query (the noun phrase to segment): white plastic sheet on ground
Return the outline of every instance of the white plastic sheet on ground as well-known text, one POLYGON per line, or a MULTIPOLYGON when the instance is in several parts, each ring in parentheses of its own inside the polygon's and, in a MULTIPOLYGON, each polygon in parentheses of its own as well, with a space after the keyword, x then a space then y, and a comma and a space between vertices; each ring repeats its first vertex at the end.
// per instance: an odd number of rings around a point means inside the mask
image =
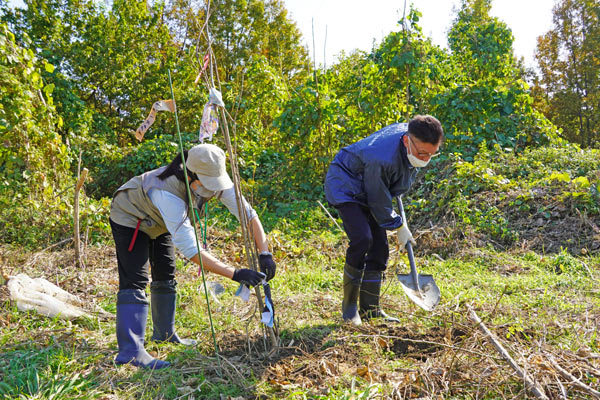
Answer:
POLYGON ((82 300, 46 280, 42 278, 31 279, 28 275, 22 273, 15 276, 11 276, 7 282, 7 286, 10 291, 11 300, 15 301, 18 309, 22 311, 34 310, 46 316, 51 317, 57 316, 62 319, 74 319, 84 316, 91 317, 84 309, 79 306, 84 305, 82 300))

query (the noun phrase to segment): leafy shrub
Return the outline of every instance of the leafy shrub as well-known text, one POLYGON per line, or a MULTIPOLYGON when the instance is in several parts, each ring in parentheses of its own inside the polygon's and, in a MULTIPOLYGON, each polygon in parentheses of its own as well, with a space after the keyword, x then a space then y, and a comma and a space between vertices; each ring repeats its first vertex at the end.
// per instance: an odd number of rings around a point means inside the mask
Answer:
MULTIPOLYGON (((97 198, 108 196, 112 197, 115 191, 130 178, 169 163, 180 151, 177 137, 170 134, 162 134, 143 141, 136 147, 130 146, 124 149, 113 145, 98 143, 97 151, 91 151, 95 146, 89 146, 90 150, 84 157, 84 166, 90 165, 91 180, 90 191, 97 198)), ((188 149, 197 143, 197 135, 189 133, 182 134, 184 145, 188 149)))
POLYGON ((458 219, 457 228, 463 231, 467 231, 472 230, 483 233, 496 240, 500 240, 504 242, 511 243, 518 238, 518 233, 511 230, 507 219, 499 209, 495 206, 491 206, 488 204, 477 204, 476 200, 472 200, 465 198, 461 193, 448 204, 451 213, 458 219))
MULTIPOLYGON (((26 248, 42 248, 73 237, 73 190, 66 189, 56 197, 48 196, 44 199, 17 193, 10 197, 4 193, 0 193, 0 219, 3 223, 3 227, 0 231, 0 242, 17 244, 26 248)), ((102 242, 108 238, 110 234, 108 219, 110 204, 109 199, 95 200, 84 195, 80 197, 80 212, 79 216, 80 232, 90 243, 102 242)))
POLYGON ((55 129, 55 125, 60 125, 62 120, 56 117, 52 99, 53 85, 45 85, 41 75, 41 69, 54 70, 52 65, 35 57, 33 51, 22 47, 16 44, 14 35, 9 31, 5 24, 0 24, 0 140, 3 144, 0 148, 0 186, 12 190, 23 188, 32 192, 43 191, 45 187, 57 185, 60 180, 65 178, 68 166, 68 161, 66 149, 55 129))
POLYGON ((576 240, 570 242, 564 231, 568 226, 600 216, 600 196, 598 190, 600 183, 600 152, 596 150, 582 150, 576 146, 566 144, 528 149, 519 153, 503 149, 496 145, 491 151, 484 142, 472 161, 466 161, 459 155, 452 155, 446 159, 433 163, 408 195, 413 201, 407 202, 407 210, 414 225, 429 227, 430 220, 442 225, 450 223, 458 230, 470 230, 481 233, 487 237, 508 245, 519 238, 539 241, 542 250, 544 240, 554 240, 554 251, 558 251, 560 246, 569 247, 569 251, 578 251, 585 246, 594 251, 600 249, 600 242, 592 230, 593 222, 583 225, 591 230, 587 233, 580 232, 576 240), (560 222, 565 220, 569 221, 565 227, 560 222))

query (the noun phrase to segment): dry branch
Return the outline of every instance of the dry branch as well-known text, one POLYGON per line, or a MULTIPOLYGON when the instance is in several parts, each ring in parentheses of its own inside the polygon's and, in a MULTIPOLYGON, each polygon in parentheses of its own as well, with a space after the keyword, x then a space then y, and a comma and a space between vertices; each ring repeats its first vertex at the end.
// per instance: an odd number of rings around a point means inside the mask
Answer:
POLYGON ((568 380, 567 384, 574 386, 583 391, 589 394, 595 398, 600 400, 600 392, 595 390, 584 383, 564 369, 560 366, 556 360, 552 355, 548 355, 548 359, 552 365, 564 378, 568 380))
POLYGON ((344 233, 344 231, 341 227, 333 217, 330 213, 318 199, 317 201, 318 203, 326 213, 340 231, 340 232, 344 233))
POLYGON ((548 398, 543 391, 518 365, 502 345, 495 337, 493 333, 486 327, 473 309, 467 305, 470 319, 478 325, 480 329, 487 337, 490 342, 515 371, 519 377, 523 379, 526 387, 536 398, 548 400, 548 398))

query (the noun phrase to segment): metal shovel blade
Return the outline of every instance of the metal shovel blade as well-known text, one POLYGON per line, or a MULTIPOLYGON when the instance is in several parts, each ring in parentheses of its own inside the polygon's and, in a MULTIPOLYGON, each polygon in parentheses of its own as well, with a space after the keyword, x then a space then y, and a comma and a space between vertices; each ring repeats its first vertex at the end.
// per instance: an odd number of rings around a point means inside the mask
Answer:
MULTIPOLYGON (((441 295, 439 289, 431 275, 418 275, 411 243, 409 241, 405 246, 410 264, 410 274, 398 274, 397 276, 402 285, 403 290, 412 301, 424 310, 429 311, 436 307, 440 300, 441 295)), ((406 218, 401 198, 397 196, 398 205, 403 221, 406 221, 406 218)))
POLYGON ((397 274, 398 279, 402 285, 402 287, 407 296, 416 304, 423 309, 427 311, 431 311, 436 307, 440 300, 440 291, 433 278, 432 275, 417 275, 418 283, 418 287, 414 282, 413 276, 410 274, 397 274))

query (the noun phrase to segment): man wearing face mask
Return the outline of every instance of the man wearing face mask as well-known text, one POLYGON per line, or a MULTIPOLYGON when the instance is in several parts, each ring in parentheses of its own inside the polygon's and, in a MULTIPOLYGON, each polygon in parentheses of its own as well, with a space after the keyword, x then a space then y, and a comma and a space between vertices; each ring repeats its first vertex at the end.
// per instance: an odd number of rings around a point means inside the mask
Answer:
POLYGON ((342 315, 344 321, 360 326, 362 319, 381 318, 394 323, 399 320, 386 314, 379 306, 379 299, 383 273, 387 266, 389 251, 386 230, 395 230, 402 249, 407 242, 416 243, 406 223, 393 209, 392 200, 408 191, 415 179, 418 169, 426 166, 437 153, 443 139, 443 130, 439 121, 430 115, 417 115, 408 123, 398 123, 388 126, 357 142, 341 149, 330 164, 324 187, 327 201, 337 209, 349 240, 344 269, 342 315))
MULTIPOLYGON (((274 277, 276 269, 262 225, 256 213, 244 198, 241 199, 259 255, 260 273, 249 269, 237 269, 218 260, 207 251, 201 251, 199 256, 190 214, 194 211, 188 207, 188 198, 181 154, 178 154, 170 164, 134 177, 116 191, 111 207, 110 223, 116 248, 119 277, 119 291, 117 295, 116 329, 119 352, 115 360, 117 364, 130 363, 144 368, 159 369, 169 366, 168 362, 154 358, 144 350, 144 339, 148 309, 145 288, 149 281, 148 266, 152 279, 150 287, 153 330, 152 340, 194 345, 196 341, 179 338, 174 327, 176 302, 175 259, 175 247, 187 258, 200 266, 200 258, 204 269, 253 287, 265 279, 269 280, 274 277)), ((240 220, 240 214, 233 184, 226 171, 225 154, 222 149, 211 144, 200 144, 184 153, 190 186, 198 208, 215 196, 240 220)))

